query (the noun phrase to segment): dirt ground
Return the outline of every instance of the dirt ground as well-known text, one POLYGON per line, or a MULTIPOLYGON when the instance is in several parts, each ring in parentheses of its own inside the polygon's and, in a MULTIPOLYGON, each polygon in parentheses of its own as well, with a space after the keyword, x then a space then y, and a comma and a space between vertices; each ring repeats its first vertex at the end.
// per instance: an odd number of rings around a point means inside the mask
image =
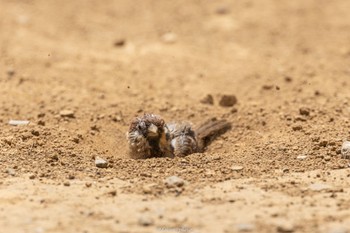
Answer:
POLYGON ((300 0, 230 0, 216 1, 194 0, 154 1, 107 0, 103 1, 83 0, 27 0, 23 1, 0 0, 0 232, 32 232, 36 233, 57 232, 224 232, 312 232, 341 233, 350 232, 350 178, 349 160, 341 159, 340 150, 343 141, 350 139, 350 65, 350 0, 300 0), (146 112, 160 114, 167 121, 187 120, 196 125, 212 117, 223 118, 232 123, 232 129, 210 144, 205 153, 191 155, 184 158, 156 158, 144 160, 128 159, 125 135, 131 118, 146 112), (235 95, 239 101, 233 107, 219 106, 222 95, 235 95), (180 187, 167 187, 164 181, 168 176, 177 176, 185 181, 180 187), (96 168, 94 159, 97 155, 108 161, 108 168, 96 168), (29 125, 11 126, 8 120, 29 120, 29 125), (207 94, 213 96, 214 104, 202 103, 207 94))

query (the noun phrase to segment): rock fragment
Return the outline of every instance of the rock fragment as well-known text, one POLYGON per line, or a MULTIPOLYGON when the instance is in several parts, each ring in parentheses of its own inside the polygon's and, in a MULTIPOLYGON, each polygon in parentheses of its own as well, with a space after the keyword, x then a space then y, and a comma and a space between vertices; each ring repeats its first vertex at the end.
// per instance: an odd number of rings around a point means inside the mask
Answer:
POLYGON ((300 115, 307 116, 311 115, 310 114, 310 109, 305 107, 303 107, 299 109, 299 111, 300 115))
POLYGON ((164 182, 167 187, 170 188, 176 187, 180 187, 184 186, 185 182, 183 179, 177 176, 169 176, 171 177, 167 177, 164 182))
POLYGON ((139 225, 143 226, 147 227, 145 226, 150 226, 154 224, 154 220, 150 217, 145 215, 142 215, 139 219, 138 221, 139 225))
POLYGON ((309 156, 303 155, 298 155, 297 158, 299 160, 304 160, 309 156))
POLYGON ((302 130, 302 126, 300 125, 296 125, 292 126, 292 128, 294 131, 298 131, 302 130))
POLYGON ((30 122, 31 121, 23 120, 11 120, 10 119, 9 124, 15 126, 24 125, 28 125, 30 122))
POLYGON ((232 171, 242 171, 243 169, 243 167, 241 166, 233 166, 231 167, 232 171))
POLYGON ((308 188, 309 190, 314 191, 321 191, 331 189, 331 186, 326 184, 320 183, 313 183, 315 184, 311 184, 308 188))
POLYGON ((174 33, 168 32, 170 33, 167 33, 163 34, 161 38, 164 43, 171 44, 175 43, 177 39, 177 35, 174 33))
POLYGON ((255 227, 254 224, 248 223, 240 223, 236 225, 236 228, 238 232, 250 232, 254 231, 255 227))
POLYGON ((123 39, 118 39, 114 42, 114 46, 117 47, 123 47, 125 45, 126 41, 123 39))
POLYGON ((70 118, 74 118, 75 117, 74 112, 75 111, 69 110, 63 110, 59 112, 59 115, 62 117, 70 118))
POLYGON ((295 228, 292 223, 285 221, 287 222, 280 222, 277 227, 277 232, 282 233, 291 233, 295 231, 295 228))
POLYGON ((346 159, 350 159, 350 141, 346 141, 344 142, 343 143, 341 149, 341 158, 346 159))
POLYGON ((8 68, 6 72, 9 78, 10 77, 11 77, 15 75, 16 73, 15 69, 13 68, 8 68))
POLYGON ((212 95, 210 94, 209 94, 201 100, 199 101, 203 104, 213 105, 214 103, 214 99, 212 95))
POLYGON ((98 156, 96 156, 95 161, 95 163, 96 167, 101 168, 107 168, 108 166, 108 162, 102 158, 98 156))
POLYGON ((237 99, 235 95, 223 95, 220 100, 219 105, 223 107, 230 107, 234 106, 237 102, 237 99))

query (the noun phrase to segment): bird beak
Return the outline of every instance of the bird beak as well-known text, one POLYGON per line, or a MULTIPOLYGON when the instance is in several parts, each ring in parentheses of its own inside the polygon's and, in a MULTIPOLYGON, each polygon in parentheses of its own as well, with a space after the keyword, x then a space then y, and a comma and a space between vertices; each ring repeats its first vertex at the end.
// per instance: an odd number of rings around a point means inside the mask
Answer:
POLYGON ((158 130, 157 126, 156 126, 153 124, 151 124, 148 128, 148 135, 151 136, 157 136, 158 134, 158 130))

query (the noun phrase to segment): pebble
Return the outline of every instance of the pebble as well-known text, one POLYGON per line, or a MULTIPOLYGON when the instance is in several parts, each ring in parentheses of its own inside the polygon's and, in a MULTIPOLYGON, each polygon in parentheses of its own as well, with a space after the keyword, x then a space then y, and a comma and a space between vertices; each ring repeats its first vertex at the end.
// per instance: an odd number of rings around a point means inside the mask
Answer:
POLYGON ((14 68, 8 68, 7 71, 7 75, 10 77, 14 76, 15 74, 16 73, 14 68))
POLYGON ((214 99, 212 95, 210 94, 209 94, 201 100, 199 101, 203 104, 213 105, 214 103, 214 99))
POLYGON ((142 188, 144 194, 151 194, 155 188, 156 186, 156 184, 155 183, 151 183, 151 184, 144 185, 142 188))
POLYGON ((59 115, 62 117, 73 118, 75 117, 74 112, 75 111, 69 110, 63 110, 59 112, 59 115))
POLYGON ((243 167, 241 166, 233 166, 230 168, 234 171, 239 171, 243 170, 243 167))
POLYGON ((144 226, 150 226, 154 224, 154 221, 151 217, 144 215, 140 217, 138 221, 139 225, 144 226))
POLYGON ((298 158, 296 159, 300 160, 304 160, 309 156, 304 155, 300 155, 296 157, 298 158))
POLYGON ((23 120, 11 120, 10 119, 9 124, 15 126, 24 125, 28 125, 30 122, 31 121, 23 120))
POLYGON ((254 224, 248 223, 240 223, 236 225, 236 229, 240 232, 250 232, 254 230, 255 228, 254 224))
POLYGON ((220 7, 216 9, 215 12, 216 14, 221 15, 225 15, 230 13, 230 10, 226 7, 220 7))
POLYGON ((176 42, 177 38, 177 35, 174 33, 170 33, 172 32, 163 34, 161 38, 164 43, 172 44, 176 42))
POLYGON ((107 194, 111 196, 116 196, 117 195, 117 191, 115 190, 111 190, 113 191, 109 191, 107 194))
POLYGON ((237 99, 235 95, 223 95, 220 100, 219 103, 220 106, 226 107, 230 107, 234 106, 237 102, 237 99))
POLYGON ((343 142, 341 149, 341 157, 344 159, 350 159, 350 142, 348 141, 344 141, 346 142, 343 142))
POLYGON ((10 168, 8 168, 7 170, 6 168, 6 173, 12 176, 15 176, 16 175, 16 171, 14 169, 10 168))
POLYGON ((284 79, 286 82, 292 82, 293 78, 292 80, 292 77, 288 76, 285 76, 284 79))
POLYGON ((291 128, 295 131, 298 131, 302 130, 302 126, 300 125, 296 125, 291 128))
POLYGON ((115 41, 114 44, 115 47, 123 47, 125 45, 126 41, 123 39, 119 39, 115 41))
POLYGON ((311 184, 308 188, 309 190, 316 191, 321 191, 326 190, 331 188, 331 186, 326 184, 318 183, 314 183, 316 184, 311 184))
POLYGON ((95 158, 95 163, 96 167, 101 168, 107 168, 108 166, 108 162, 102 158, 98 156, 95 158))
POLYGON ((299 109, 299 111, 300 115, 307 116, 311 115, 310 114, 310 109, 308 108, 303 107, 299 109))
POLYGON ((185 183, 185 181, 181 178, 177 176, 169 176, 171 177, 167 177, 164 182, 165 184, 168 188, 175 187, 182 187, 185 183))
POLYGON ((295 231, 293 224, 292 224, 289 222, 281 222, 277 227, 277 232, 282 233, 290 233, 295 231))
POLYGON ((31 134, 35 136, 39 136, 40 134, 41 133, 37 130, 33 130, 35 129, 31 130, 31 134))

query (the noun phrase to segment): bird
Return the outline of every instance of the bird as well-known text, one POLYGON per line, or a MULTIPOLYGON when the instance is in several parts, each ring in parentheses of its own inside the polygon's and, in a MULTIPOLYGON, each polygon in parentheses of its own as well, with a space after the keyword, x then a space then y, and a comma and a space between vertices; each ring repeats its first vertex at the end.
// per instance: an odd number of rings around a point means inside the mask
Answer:
POLYGON ((145 159, 155 157, 168 157, 172 158, 177 157, 183 157, 195 153, 203 153, 211 141, 231 128, 231 123, 223 119, 219 120, 215 118, 210 119, 200 125, 195 130, 191 123, 185 121, 177 122, 173 122, 166 124, 163 118, 159 115, 146 113, 142 116, 136 117, 132 120, 127 135, 127 139, 129 147, 129 157, 136 159, 145 159))
POLYGON ((155 157, 173 157, 173 150, 170 145, 170 133, 162 117, 154 114, 149 114, 147 113, 142 116, 134 118, 131 122, 129 129, 127 133, 127 139, 129 147, 129 154, 131 158, 138 159, 143 159, 155 157))

